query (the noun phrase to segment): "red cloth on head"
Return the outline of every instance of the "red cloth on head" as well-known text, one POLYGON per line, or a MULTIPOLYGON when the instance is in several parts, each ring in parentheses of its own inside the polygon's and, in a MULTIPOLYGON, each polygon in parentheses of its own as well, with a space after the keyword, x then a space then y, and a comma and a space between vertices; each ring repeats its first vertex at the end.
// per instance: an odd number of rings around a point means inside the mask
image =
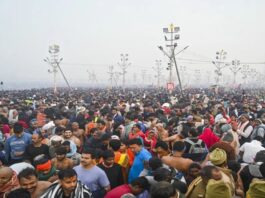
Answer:
POLYGON ((49 159, 46 163, 37 165, 36 168, 38 171, 46 171, 51 169, 51 162, 49 159))
POLYGON ((214 144, 217 142, 219 142, 220 138, 214 134, 212 130, 209 128, 205 128, 201 135, 200 134, 199 139, 201 139, 206 145, 208 149, 214 144))

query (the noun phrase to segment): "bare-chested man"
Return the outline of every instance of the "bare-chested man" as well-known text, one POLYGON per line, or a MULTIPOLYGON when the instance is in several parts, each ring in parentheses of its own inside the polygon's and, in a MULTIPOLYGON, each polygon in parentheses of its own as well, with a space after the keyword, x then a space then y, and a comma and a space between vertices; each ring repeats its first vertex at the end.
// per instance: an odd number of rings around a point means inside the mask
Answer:
POLYGON ((72 131, 71 130, 67 130, 63 132, 63 136, 64 140, 69 140, 75 143, 78 148, 80 148, 81 144, 81 141, 75 136, 74 136, 72 131))
POLYGON ((27 168, 23 170, 18 174, 18 178, 21 188, 22 188, 26 190, 31 193, 31 198, 39 198, 48 188, 51 184, 50 182, 44 181, 38 181, 38 178, 36 173, 34 169, 28 168, 27 168))
POLYGON ((85 132, 84 130, 79 128, 79 124, 77 122, 73 122, 72 125, 72 129, 73 135, 79 139, 81 143, 81 147, 83 146, 85 138, 85 132))
POLYGON ((166 156, 162 157, 162 162, 169 166, 178 170, 179 171, 183 172, 187 172, 187 171, 189 167, 193 162, 192 160, 185 158, 182 157, 182 155, 185 149, 185 143, 181 141, 178 141, 173 144, 172 152, 173 150, 173 155, 171 156, 166 156))
POLYGON ((52 159, 52 165, 56 167, 57 170, 63 170, 72 168, 74 164, 73 160, 66 157, 67 151, 65 147, 63 146, 58 147, 55 151, 56 155, 56 157, 52 159))

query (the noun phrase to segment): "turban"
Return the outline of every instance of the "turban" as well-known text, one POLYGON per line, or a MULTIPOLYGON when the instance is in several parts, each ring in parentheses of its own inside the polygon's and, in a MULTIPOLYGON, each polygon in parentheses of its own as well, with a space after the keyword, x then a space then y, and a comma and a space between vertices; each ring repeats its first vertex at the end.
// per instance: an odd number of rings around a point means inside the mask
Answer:
POLYGON ((57 142, 62 142, 64 140, 61 136, 55 135, 50 138, 50 142, 54 142, 52 141, 57 142))
POLYGON ((222 149, 217 148, 211 152, 210 155, 210 160, 212 163, 212 164, 217 166, 222 164, 227 160, 227 156, 226 152, 222 149))
POLYGON ((217 180, 210 179, 207 185, 206 190, 206 194, 205 198, 231 198, 233 197, 229 186, 228 184, 221 180, 215 181, 217 180))
POLYGON ((231 125, 227 124, 225 124, 221 127, 221 131, 224 132, 222 133, 231 131, 232 128, 231 125))
POLYGON ((37 165, 36 168, 38 171, 46 171, 51 169, 51 162, 49 159, 48 161, 42 164, 37 165))
POLYGON ((247 198, 263 198, 265 193, 265 182, 264 180, 254 179, 250 185, 249 190, 247 192, 247 198))

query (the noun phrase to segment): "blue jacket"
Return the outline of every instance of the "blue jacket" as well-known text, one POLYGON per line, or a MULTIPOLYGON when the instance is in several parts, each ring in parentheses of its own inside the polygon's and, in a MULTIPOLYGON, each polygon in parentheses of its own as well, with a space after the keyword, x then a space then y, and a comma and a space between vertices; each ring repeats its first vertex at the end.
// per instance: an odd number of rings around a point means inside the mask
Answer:
POLYGON ((130 170, 128 179, 129 183, 130 183, 139 176, 141 172, 144 168, 144 162, 146 161, 150 161, 148 160, 152 157, 149 151, 148 151, 144 148, 142 148, 140 152, 136 154, 134 159, 133 164, 130 170))
POLYGON ((5 156, 7 160, 12 159, 16 160, 23 159, 23 155, 19 156, 15 156, 15 152, 25 152, 26 148, 30 143, 31 145, 31 135, 27 133, 24 132, 22 136, 18 138, 16 135, 13 135, 6 140, 5 147, 5 156))

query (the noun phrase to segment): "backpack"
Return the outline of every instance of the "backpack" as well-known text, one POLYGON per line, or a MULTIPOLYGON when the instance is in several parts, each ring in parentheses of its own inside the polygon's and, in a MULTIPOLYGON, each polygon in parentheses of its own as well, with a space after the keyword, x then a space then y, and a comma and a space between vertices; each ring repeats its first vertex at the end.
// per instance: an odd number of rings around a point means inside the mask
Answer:
POLYGON ((196 143, 189 139, 184 140, 191 145, 189 150, 188 153, 190 154, 201 153, 205 153, 206 151, 206 150, 202 145, 202 141, 203 140, 199 139, 198 140, 196 143))
POLYGON ((257 133, 255 135, 252 131, 251 138, 252 139, 253 139, 258 136, 257 134, 259 129, 262 128, 264 130, 264 134, 262 142, 263 146, 265 143, 265 127, 263 124, 262 126, 258 126, 255 132, 257 133))

